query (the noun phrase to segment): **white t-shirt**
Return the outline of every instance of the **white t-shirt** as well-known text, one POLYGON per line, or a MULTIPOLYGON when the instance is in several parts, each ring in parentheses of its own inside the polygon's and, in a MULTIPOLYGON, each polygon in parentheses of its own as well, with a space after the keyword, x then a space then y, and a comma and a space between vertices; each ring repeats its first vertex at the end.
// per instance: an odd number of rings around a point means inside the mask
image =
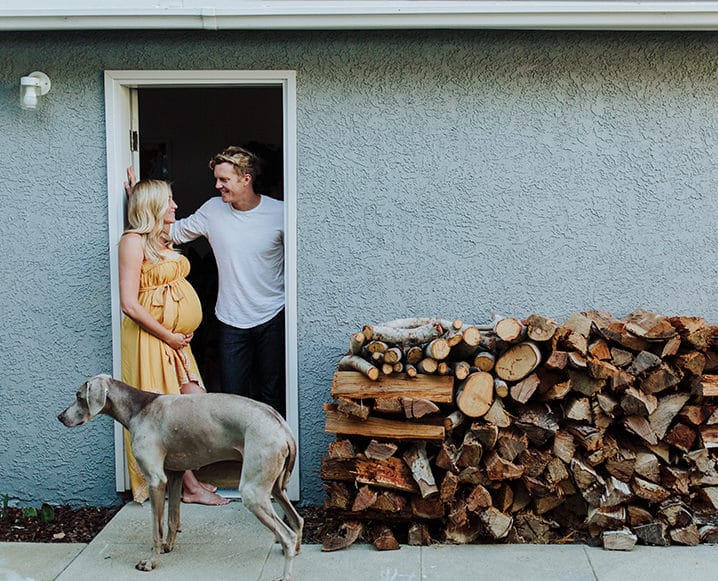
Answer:
POLYGON ((276 315, 284 307, 284 217, 283 202, 261 195, 259 205, 249 211, 238 211, 219 197, 210 198, 194 214, 171 225, 170 236, 175 243, 185 243, 204 235, 213 249, 219 273, 218 295, 215 311, 217 318, 228 325, 240 328, 251 328, 266 322, 276 315))

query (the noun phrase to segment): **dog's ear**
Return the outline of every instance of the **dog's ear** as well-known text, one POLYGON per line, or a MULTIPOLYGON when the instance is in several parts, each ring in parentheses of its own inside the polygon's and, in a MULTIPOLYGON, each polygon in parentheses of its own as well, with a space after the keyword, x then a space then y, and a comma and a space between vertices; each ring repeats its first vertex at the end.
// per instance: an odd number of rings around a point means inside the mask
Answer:
POLYGON ((105 406, 106 402, 108 389, 107 387, 105 377, 97 376, 89 380, 86 384, 86 400, 90 415, 93 417, 100 413, 105 406))

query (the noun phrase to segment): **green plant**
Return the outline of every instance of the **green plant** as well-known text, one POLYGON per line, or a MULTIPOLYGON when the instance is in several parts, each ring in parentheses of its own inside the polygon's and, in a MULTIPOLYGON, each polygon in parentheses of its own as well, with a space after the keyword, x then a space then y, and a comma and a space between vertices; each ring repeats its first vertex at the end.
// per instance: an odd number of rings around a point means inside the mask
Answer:
POLYGON ((34 518, 38 516, 37 510, 33 507, 24 507, 22 510, 22 517, 25 518, 34 518))
POLYGON ((47 523, 53 522, 55 518, 54 508, 50 505, 46 503, 43 503, 40 512, 40 517, 42 522, 47 523))

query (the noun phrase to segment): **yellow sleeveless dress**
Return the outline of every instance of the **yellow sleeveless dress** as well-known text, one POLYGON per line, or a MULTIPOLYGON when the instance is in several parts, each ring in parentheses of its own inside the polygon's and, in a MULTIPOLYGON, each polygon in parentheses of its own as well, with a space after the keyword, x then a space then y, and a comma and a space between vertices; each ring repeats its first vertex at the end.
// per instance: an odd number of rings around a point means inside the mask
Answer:
MULTIPOLYGON (((179 394, 181 385, 193 381, 202 384, 195 359, 189 346, 177 351, 143 329, 129 317, 123 317, 121 331, 122 381, 144 391, 162 394, 179 394)), ((190 270, 189 261, 183 255, 167 253, 161 262, 155 263, 144 261, 141 268, 138 302, 161 324, 172 331, 188 334, 194 332, 202 320, 202 313, 200 300, 190 283, 185 279, 190 270)), ((129 433, 125 430, 124 438, 133 498, 136 502, 144 502, 148 497, 148 487, 131 451, 129 433)))

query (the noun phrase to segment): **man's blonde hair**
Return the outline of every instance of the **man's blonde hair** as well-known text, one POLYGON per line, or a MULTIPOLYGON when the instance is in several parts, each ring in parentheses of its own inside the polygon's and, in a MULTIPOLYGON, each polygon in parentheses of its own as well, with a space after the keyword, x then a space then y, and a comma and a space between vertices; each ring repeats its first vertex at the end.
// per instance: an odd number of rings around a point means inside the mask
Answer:
POLYGON ((254 153, 244 148, 237 146, 229 146, 219 153, 215 155, 210 159, 209 164, 210 169, 214 170, 215 166, 222 163, 229 163, 234 167, 235 171, 240 177, 246 174, 250 174, 253 185, 260 171, 260 160, 254 153))
POLYGON ((165 225, 164 217, 169 207, 169 200, 171 193, 171 188, 168 182, 161 180, 153 180, 149 179, 137 182, 133 188, 128 203, 128 222, 130 227, 124 233, 137 233, 142 237, 143 241, 145 259, 151 262, 158 262, 162 259, 161 252, 162 247, 172 249, 171 242, 162 231, 165 225))

